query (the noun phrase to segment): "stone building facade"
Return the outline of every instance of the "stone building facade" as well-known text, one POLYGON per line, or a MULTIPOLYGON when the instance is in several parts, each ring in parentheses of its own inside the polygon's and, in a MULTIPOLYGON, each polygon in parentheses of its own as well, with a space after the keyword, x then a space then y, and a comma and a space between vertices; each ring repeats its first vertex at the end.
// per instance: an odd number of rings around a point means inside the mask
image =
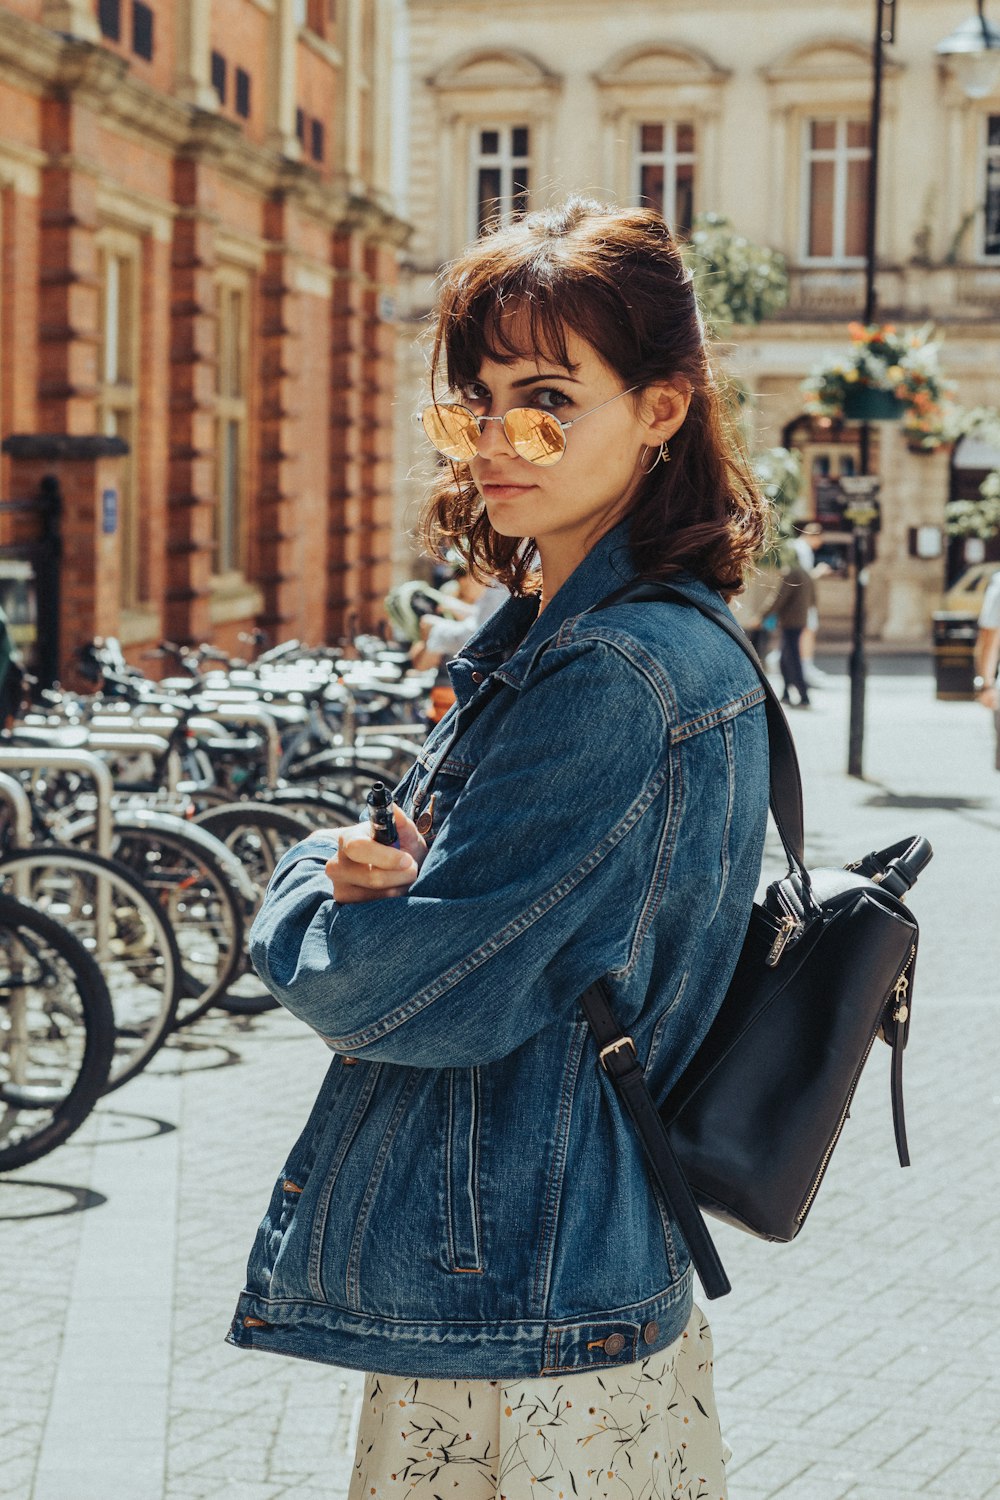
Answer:
MULTIPOLYGON (((411 326, 401 348, 411 406, 419 402, 425 358, 413 338, 431 303, 435 273, 496 212, 506 216, 580 192, 623 203, 652 202, 681 230, 700 211, 723 213, 748 238, 783 252, 791 272, 791 300, 779 316, 752 329, 736 329, 719 354, 754 395, 755 441, 762 447, 790 441, 801 449, 807 478, 803 515, 814 513, 818 479, 858 469, 858 428, 823 429, 803 418, 802 380, 826 353, 847 352, 847 322, 864 307, 864 221, 874 8, 870 0, 826 0, 804 7, 777 0, 638 1, 623 8, 598 0, 511 0, 502 7, 447 0, 408 0, 410 105, 406 215, 414 224, 405 297, 411 326)), ((882 320, 919 324, 932 319, 945 338, 944 363, 963 406, 1000 404, 1000 92, 970 100, 934 48, 973 8, 969 0, 898 0, 895 42, 886 49, 878 213, 878 308, 882 320)), ((888 423, 879 434, 884 523, 870 591, 873 629, 891 639, 921 638, 945 580, 945 558, 912 556, 915 528, 940 525, 950 486, 971 484, 946 454, 912 454, 888 423)), ((847 577, 823 582, 826 622, 846 621, 852 589, 847 577)), ((408 477, 418 449, 412 443, 399 468, 400 494, 411 504, 416 486, 408 477)), ((847 542, 831 534, 831 551, 847 542)))
MULTIPOLYGON (((237 646, 239 634, 259 624, 275 639, 292 635, 318 642, 375 619, 389 579, 392 519, 392 412, 398 251, 407 234, 390 197, 389 91, 394 0, 8 0, 0 6, 0 418, 2 499, 29 500, 41 474, 56 473, 63 489, 62 660, 93 633, 117 635, 134 657, 162 638, 237 646)), ((30 515, 7 516, 5 541, 30 529, 30 515)))

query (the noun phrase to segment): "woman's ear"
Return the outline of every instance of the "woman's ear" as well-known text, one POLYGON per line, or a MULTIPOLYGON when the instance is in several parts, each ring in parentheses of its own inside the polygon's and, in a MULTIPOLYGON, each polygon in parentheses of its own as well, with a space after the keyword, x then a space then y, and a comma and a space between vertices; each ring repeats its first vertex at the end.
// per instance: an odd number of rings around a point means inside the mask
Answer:
POLYGON ((655 448, 672 438, 685 420, 690 405, 692 390, 685 380, 676 383, 654 382, 644 390, 643 416, 646 429, 644 440, 647 446, 655 448))

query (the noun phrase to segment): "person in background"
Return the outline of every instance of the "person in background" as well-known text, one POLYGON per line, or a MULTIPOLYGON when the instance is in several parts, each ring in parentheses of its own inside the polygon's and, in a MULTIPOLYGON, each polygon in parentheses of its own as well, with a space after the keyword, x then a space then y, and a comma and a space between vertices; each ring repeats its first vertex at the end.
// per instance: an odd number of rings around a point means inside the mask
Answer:
MULTIPOLYGON (((828 564, 816 561, 816 554, 822 543, 823 529, 819 522, 811 521, 804 524, 792 544, 794 549, 797 562, 815 581, 830 574, 832 570, 828 564)), ((814 589, 814 600, 809 609, 806 624, 799 643, 802 672, 807 687, 821 686, 827 675, 815 665, 815 653, 819 622, 818 605, 814 589)))
POLYGON ((809 696, 800 653, 801 638, 808 621, 810 608, 815 604, 815 588, 812 575, 797 559, 784 571, 774 610, 781 633, 780 668, 783 680, 782 703, 788 706, 810 707, 809 696), (797 694, 795 701, 791 696, 792 689, 797 694))
POLYGON ((993 575, 986 591, 980 611, 975 649, 975 673, 974 686, 978 701, 994 712, 996 732, 995 765, 1000 771, 1000 694, 997 687, 997 673, 1000 662, 1000 568, 993 575))
POLYGON ((509 596, 509 591, 498 583, 484 584, 475 578, 462 566, 455 573, 456 594, 439 613, 423 615, 419 622, 421 641, 416 643, 410 653, 411 663, 416 670, 427 670, 438 667, 447 659, 455 655, 509 596))

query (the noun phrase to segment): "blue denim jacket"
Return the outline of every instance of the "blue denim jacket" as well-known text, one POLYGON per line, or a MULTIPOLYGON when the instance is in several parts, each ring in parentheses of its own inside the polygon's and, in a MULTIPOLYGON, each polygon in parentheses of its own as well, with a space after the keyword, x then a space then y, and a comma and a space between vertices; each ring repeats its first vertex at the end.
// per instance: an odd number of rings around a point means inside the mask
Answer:
MULTIPOLYGON (((746 656, 714 624, 682 605, 636 603, 585 612, 632 576, 623 523, 599 542, 537 619, 535 600, 510 600, 449 666, 458 700, 396 792, 405 811, 432 815, 428 857, 405 897, 338 908, 323 868, 335 841, 317 833, 282 858, 250 935, 253 963, 273 994, 337 1053, 305 1127, 283 1166, 255 1242, 229 1341, 360 1369, 447 1378, 511 1378, 599 1368, 648 1356, 678 1337, 690 1313, 692 1281, 686 1247, 650 1186, 637 1137, 602 1067, 576 999, 598 977, 608 974, 616 1016, 635 1041, 655 1095, 663 1097, 694 1052, 720 1004, 739 953, 760 868, 769 787, 763 692, 746 656)), ((683 588, 720 602, 701 582, 686 576, 683 588)))

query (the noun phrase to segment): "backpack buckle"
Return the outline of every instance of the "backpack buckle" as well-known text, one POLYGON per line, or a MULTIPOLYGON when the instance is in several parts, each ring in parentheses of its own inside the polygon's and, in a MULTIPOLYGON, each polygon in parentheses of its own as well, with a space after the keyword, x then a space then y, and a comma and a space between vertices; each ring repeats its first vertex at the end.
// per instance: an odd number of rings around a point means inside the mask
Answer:
POLYGON ((608 1067, 605 1060, 608 1054, 615 1054, 626 1046, 632 1049, 633 1055, 637 1059, 637 1051, 633 1039, 629 1036, 623 1036, 601 1049, 599 1055, 599 1059, 602 1066, 608 1072, 608 1067))

